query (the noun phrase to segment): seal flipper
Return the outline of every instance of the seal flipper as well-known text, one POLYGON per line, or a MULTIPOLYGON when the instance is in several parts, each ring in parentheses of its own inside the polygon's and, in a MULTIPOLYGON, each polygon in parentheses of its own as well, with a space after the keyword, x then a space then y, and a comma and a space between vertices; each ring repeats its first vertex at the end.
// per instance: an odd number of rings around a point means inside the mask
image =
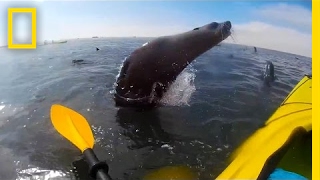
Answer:
POLYGON ((156 102, 160 101, 161 97, 162 98, 166 88, 165 85, 164 85, 160 82, 155 82, 152 87, 152 90, 150 96, 150 102, 156 102))
POLYGON ((156 85, 155 90, 157 96, 160 100, 162 98, 164 93, 165 93, 166 88, 163 84, 158 82, 156 85))

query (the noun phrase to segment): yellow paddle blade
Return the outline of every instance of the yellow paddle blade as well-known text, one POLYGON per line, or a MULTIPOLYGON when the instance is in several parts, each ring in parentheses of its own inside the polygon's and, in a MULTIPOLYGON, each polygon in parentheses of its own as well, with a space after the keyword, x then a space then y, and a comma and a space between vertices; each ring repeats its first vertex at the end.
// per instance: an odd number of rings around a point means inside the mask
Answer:
POLYGON ((305 76, 295 87, 286 98, 281 105, 269 119, 266 123, 264 127, 259 129, 240 146, 232 155, 232 161, 229 165, 216 179, 257 179, 259 176, 267 160, 289 140, 297 128, 302 128, 308 132, 312 130, 312 106, 311 102, 312 98, 311 87, 312 82, 311 77, 305 76))
POLYGON ((91 128, 90 127, 86 119, 81 115, 73 110, 63 106, 62 105, 54 104, 51 108, 51 120, 53 125, 58 132, 67 139, 71 142, 83 152, 85 150, 89 148, 93 148, 94 143, 94 139, 91 128))
POLYGON ((154 171, 146 175, 143 179, 144 180, 196 180, 197 178, 196 174, 188 167, 184 166, 167 166, 154 171))

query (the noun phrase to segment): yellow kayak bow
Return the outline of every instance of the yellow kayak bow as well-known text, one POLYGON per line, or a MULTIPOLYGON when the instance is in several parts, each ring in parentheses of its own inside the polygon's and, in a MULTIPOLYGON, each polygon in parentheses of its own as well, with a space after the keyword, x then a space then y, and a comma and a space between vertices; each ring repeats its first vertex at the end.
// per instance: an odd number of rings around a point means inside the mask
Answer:
MULTIPOLYGON (((292 146, 299 139, 300 143, 306 141, 305 137, 311 138, 312 137, 305 134, 311 134, 312 128, 312 76, 305 75, 289 94, 286 99, 282 102, 280 106, 266 122, 264 126, 259 129, 244 142, 231 156, 231 162, 225 170, 216 178, 217 180, 228 179, 267 179, 274 169, 280 166, 282 159, 293 149, 292 146)), ((302 170, 298 172, 311 180, 311 167, 305 167, 306 170, 302 170)), ((296 164, 291 164, 292 167, 302 164, 300 162, 296 164)), ((299 147, 303 149, 311 149, 311 147, 299 147)))

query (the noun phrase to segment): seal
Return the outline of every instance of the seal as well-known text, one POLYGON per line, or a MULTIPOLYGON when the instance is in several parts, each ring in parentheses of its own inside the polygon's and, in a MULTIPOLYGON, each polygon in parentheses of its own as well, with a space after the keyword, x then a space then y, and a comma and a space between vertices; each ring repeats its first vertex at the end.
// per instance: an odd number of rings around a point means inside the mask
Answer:
POLYGON ((72 64, 75 65, 89 64, 93 64, 93 62, 86 61, 82 59, 74 59, 76 60, 72 60, 72 64))
POLYGON ((224 40, 230 35, 231 26, 232 26, 230 21, 220 22, 222 23, 213 22, 183 33, 169 36, 162 36, 144 44, 143 46, 135 50, 124 60, 123 65, 116 80, 114 98, 116 106, 147 107, 153 107, 160 103, 159 101, 168 88, 175 80, 178 75, 194 60, 199 56, 224 40))
POLYGON ((264 84, 268 86, 269 87, 271 86, 270 83, 275 81, 277 79, 274 72, 274 66, 272 62, 270 61, 266 61, 265 69, 263 73, 263 78, 264 84))

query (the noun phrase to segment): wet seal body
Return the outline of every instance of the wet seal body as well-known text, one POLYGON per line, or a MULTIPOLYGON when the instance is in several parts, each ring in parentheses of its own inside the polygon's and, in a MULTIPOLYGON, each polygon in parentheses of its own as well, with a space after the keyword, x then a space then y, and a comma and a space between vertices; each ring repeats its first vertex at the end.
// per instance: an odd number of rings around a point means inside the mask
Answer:
POLYGON ((274 71, 274 66, 272 62, 271 61, 267 61, 265 67, 263 75, 263 80, 266 85, 270 87, 271 86, 270 83, 275 81, 276 79, 276 77, 274 71))
POLYGON ((187 32, 170 36, 163 36, 155 39, 145 44, 131 53, 125 60, 116 81, 115 86, 114 100, 117 106, 146 107, 152 107, 158 104, 159 101, 170 85, 176 78, 187 66, 189 64, 199 56, 208 50, 220 43, 230 35, 231 24, 230 20, 222 23, 213 22, 209 24, 199 27, 187 32))

